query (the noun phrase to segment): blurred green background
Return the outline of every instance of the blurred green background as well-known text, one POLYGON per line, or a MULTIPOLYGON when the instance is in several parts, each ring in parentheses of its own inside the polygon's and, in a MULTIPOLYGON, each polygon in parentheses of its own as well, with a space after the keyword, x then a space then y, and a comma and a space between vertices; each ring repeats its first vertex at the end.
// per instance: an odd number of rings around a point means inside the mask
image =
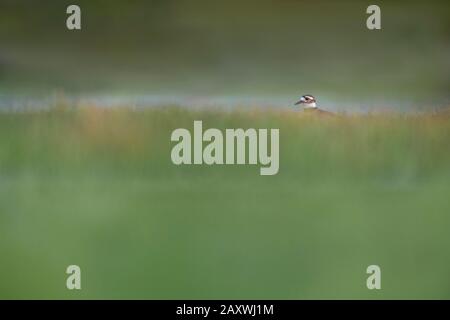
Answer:
POLYGON ((0 256, 0 298, 190 298, 303 299, 450 298, 450 201, 450 118, 442 116, 363 116, 326 119, 302 116, 295 112, 251 112, 190 111, 176 108, 145 110, 81 108, 75 111, 58 110, 45 113, 0 115, 0 256), (274 176, 259 176, 259 166, 174 166, 170 160, 170 133, 178 127, 192 129, 194 119, 203 119, 204 128, 280 128, 280 172, 274 176), (72 264, 80 265, 82 272, 82 291, 70 291, 65 288, 65 268, 72 264), (375 291, 366 289, 366 267, 373 264, 380 265, 382 272, 382 290, 375 291))
POLYGON ((67 1, 0 1, 0 298, 33 298, 242 299, 391 299, 450 299, 450 181, 450 122, 449 113, 393 115, 390 111, 437 110, 449 105, 450 10, 448 2, 378 1, 382 9, 382 31, 370 31, 365 28, 367 1, 76 1, 82 8, 82 32, 65 29, 67 1), (174 166, 170 160, 170 134, 175 128, 192 128, 193 120, 203 120, 204 128, 280 128, 280 172, 275 176, 259 176, 259 166, 174 166), (376 109, 379 115, 353 115, 324 119, 287 109, 303 93, 315 94, 325 108, 344 111, 376 109), (74 264, 82 267, 82 291, 66 290, 66 266, 74 264), (367 290, 365 269, 373 263, 382 269, 382 291, 367 290), (213 108, 196 109, 203 105, 236 107, 232 111, 213 108))

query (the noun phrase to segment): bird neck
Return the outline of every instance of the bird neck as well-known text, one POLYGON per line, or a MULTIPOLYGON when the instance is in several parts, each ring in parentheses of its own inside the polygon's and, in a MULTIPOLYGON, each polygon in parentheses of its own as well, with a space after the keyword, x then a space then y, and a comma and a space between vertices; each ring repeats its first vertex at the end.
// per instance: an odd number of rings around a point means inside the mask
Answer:
POLYGON ((317 108, 316 103, 314 102, 306 104, 305 103, 303 107, 306 109, 312 109, 317 108))

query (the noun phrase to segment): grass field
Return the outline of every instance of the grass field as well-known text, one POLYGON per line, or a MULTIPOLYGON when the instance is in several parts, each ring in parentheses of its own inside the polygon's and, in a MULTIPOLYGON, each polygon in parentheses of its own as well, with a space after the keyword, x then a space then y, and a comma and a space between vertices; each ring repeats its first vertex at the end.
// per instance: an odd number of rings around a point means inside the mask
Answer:
POLYGON ((0 113, 0 298, 109 298, 206 299, 245 298, 250 299, 357 298, 450 298, 450 117, 443 115, 358 115, 324 119, 286 111, 192 111, 171 107, 153 110, 109 109, 82 107, 74 109, 56 109, 48 112, 0 113), (170 159, 172 130, 183 127, 192 129, 193 120, 203 120, 204 127, 227 128, 280 128, 280 172, 274 176, 259 176, 259 166, 174 166, 170 159), (82 272, 82 291, 70 291, 65 288, 65 268, 71 264, 80 265, 82 272), (367 290, 365 269, 373 263, 382 268, 382 290, 367 290))

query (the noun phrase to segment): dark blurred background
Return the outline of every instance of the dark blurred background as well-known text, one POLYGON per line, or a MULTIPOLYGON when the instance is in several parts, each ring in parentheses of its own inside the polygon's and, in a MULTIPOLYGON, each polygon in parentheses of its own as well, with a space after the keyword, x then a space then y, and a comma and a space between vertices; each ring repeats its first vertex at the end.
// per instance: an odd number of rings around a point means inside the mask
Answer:
POLYGON ((441 107, 450 102, 450 6, 448 1, 375 1, 382 9, 382 31, 371 31, 366 28, 366 8, 374 1, 296 1, 292 0, 226 1, 177 0, 125 1, 44 1, 0 0, 0 93, 3 97, 47 95, 59 92, 69 95, 85 95, 120 96, 209 97, 242 98, 256 98, 260 101, 289 104, 301 94, 308 93, 318 95, 319 100, 332 106, 373 105, 387 107, 441 107), (82 31, 69 31, 66 27, 66 7, 71 4, 78 4, 82 10, 82 31))

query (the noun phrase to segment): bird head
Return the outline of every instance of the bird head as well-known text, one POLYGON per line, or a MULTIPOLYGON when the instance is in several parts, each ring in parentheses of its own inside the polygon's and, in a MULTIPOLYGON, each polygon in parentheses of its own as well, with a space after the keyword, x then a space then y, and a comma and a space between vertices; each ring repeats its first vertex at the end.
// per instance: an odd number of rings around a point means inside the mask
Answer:
POLYGON ((314 96, 310 95, 303 95, 298 102, 295 103, 295 105, 299 105, 303 107, 304 108, 316 108, 316 100, 314 96))

